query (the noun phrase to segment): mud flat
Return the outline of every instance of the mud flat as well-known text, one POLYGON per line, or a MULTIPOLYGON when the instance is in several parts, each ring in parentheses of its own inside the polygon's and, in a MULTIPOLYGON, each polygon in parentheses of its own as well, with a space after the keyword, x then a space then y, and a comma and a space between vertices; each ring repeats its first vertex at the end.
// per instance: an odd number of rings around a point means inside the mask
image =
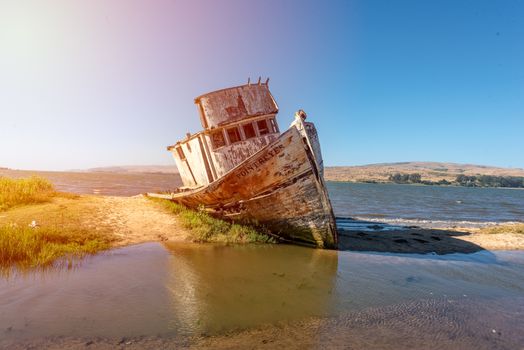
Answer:
MULTIPOLYGON (((329 318, 310 318, 304 321, 289 323, 269 324, 242 331, 237 331, 215 336, 199 336, 187 338, 173 339, 158 337, 134 337, 115 339, 50 338, 32 341, 16 345, 11 349, 24 349, 35 347, 42 349, 96 349, 101 350, 118 348, 125 349, 304 349, 326 348, 339 349, 391 349, 397 347, 419 349, 508 349, 512 348, 517 349, 524 344, 524 336, 518 331, 518 327, 523 327, 524 307, 523 299, 510 313, 498 314, 493 308, 478 300, 457 303, 453 300, 443 299, 429 299, 389 306, 373 308, 329 318), (412 316, 418 313, 422 313, 414 323, 412 316), (479 312, 483 312, 483 317, 478 317, 479 312), (496 324, 498 329, 493 329, 492 324, 496 324)), ((509 299, 500 303, 509 309, 509 299)))
POLYGON ((496 233, 491 233, 491 228, 480 229, 476 228, 458 228, 436 229, 415 227, 407 228, 394 227, 390 229, 372 223, 367 226, 368 230, 339 230, 341 250, 386 252, 395 253, 416 253, 421 254, 432 253, 441 254, 464 253, 472 253, 484 250, 524 250, 524 234, 519 232, 524 230, 524 224, 516 225, 496 225, 496 233))

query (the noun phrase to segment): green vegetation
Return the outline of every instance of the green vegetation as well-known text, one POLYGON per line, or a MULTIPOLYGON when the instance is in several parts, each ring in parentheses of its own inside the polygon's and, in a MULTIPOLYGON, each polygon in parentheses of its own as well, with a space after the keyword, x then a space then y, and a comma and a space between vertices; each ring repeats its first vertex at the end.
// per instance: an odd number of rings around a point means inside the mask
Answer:
POLYGON ((75 230, 70 229, 66 230, 56 227, 22 227, 15 224, 6 225, 0 226, 0 268, 7 268, 12 266, 16 266, 22 268, 50 265, 58 259, 65 257, 71 262, 71 259, 81 257, 87 254, 93 254, 99 251, 109 248, 111 241, 108 236, 97 233, 91 233, 84 229, 79 228, 75 230))
POLYGON ((502 176, 481 175, 475 176, 468 176, 461 174, 457 176, 454 182, 447 181, 445 178, 438 181, 431 181, 423 180, 421 175, 418 173, 395 173, 389 175, 388 180, 395 183, 402 184, 414 184, 437 185, 455 185, 469 187, 496 187, 519 188, 524 188, 524 177, 502 176))
POLYGON ((524 188, 524 177, 504 176, 498 176, 484 175, 474 176, 458 175, 456 179, 456 183, 462 186, 473 187, 497 187, 520 188, 524 188))
POLYGON ((491 227, 487 227, 480 230, 480 233, 496 234, 505 233, 524 234, 524 224, 520 223, 519 224, 515 224, 499 225, 491 227))
POLYGON ((262 228, 231 223, 215 218, 211 216, 203 210, 192 210, 182 205, 163 199, 149 198, 151 200, 160 204, 165 208, 176 215, 183 227, 187 229, 192 237, 192 241, 197 242, 234 243, 275 243, 278 241, 262 228))
POLYGON ((404 184, 411 183, 421 183, 421 175, 418 173, 407 174, 395 173, 396 174, 391 174, 388 179, 393 182, 396 183, 404 184))
POLYGON ((0 212, 19 205, 23 205, 47 202, 56 194, 53 185, 48 180, 34 176, 29 178, 15 179, 0 177, 0 212))
POLYGON ((4 211, 7 215, 0 216, 0 269, 4 271, 14 266, 22 268, 51 265, 55 262, 63 262, 109 248, 112 238, 108 230, 92 230, 86 223, 85 218, 96 215, 96 204, 89 199, 80 201, 78 195, 56 192, 53 186, 48 180, 38 177, 15 179, 0 177, 0 212, 4 211))

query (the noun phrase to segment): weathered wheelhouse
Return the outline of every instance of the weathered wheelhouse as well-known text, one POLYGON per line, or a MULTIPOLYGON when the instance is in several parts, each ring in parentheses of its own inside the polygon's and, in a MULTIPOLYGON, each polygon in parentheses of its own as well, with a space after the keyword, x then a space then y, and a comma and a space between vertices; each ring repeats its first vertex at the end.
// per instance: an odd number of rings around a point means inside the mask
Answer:
POLYGON ((279 137, 280 133, 276 117, 279 108, 270 92, 267 83, 249 84, 216 91, 199 96, 195 100, 204 130, 192 135, 188 134, 186 139, 178 142, 168 148, 172 153, 181 176, 184 186, 190 188, 204 186, 221 177, 236 166, 267 145, 273 142, 279 137))

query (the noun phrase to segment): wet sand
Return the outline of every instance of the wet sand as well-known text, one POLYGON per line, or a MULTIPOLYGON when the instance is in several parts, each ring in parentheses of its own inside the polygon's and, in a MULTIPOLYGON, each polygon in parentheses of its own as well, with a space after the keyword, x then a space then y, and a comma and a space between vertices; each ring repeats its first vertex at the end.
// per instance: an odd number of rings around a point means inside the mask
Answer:
POLYGON ((482 250, 524 250, 524 235, 512 233, 498 233, 494 234, 482 233, 477 229, 461 228, 437 229, 411 228, 376 231, 353 231, 343 230, 339 231, 339 248, 343 250, 400 253, 416 253, 420 254, 431 253, 441 254, 464 253, 473 253, 482 250))
POLYGON ((524 327, 524 299, 515 305, 515 299, 497 301, 513 311, 502 313, 491 305, 479 300, 460 302, 451 298, 439 300, 431 299, 363 310, 329 318, 311 318, 303 321, 290 323, 269 324, 242 331, 235 331, 215 336, 200 336, 183 338, 153 337, 149 336, 113 338, 87 338, 49 337, 10 344, 8 349, 95 349, 99 350, 114 349, 291 349, 388 349, 396 348, 415 349, 520 349, 524 343, 524 334, 518 330, 524 327), (477 311, 472 314, 472 309, 477 311))

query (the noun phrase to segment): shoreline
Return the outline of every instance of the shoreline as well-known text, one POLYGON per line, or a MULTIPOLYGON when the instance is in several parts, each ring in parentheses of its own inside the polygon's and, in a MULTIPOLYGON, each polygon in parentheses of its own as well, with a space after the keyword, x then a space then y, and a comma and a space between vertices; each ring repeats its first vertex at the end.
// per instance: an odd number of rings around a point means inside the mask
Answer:
MULTIPOLYGON (((98 251, 149 242, 179 241, 227 243, 276 243, 271 241, 271 235, 264 235, 262 231, 244 225, 232 224, 170 202, 151 199, 144 195, 122 196, 84 194, 80 195, 59 192, 40 203, 17 206, 0 212, 0 227, 6 226, 7 231, 15 240, 22 236, 17 232, 23 229, 25 236, 57 234, 62 235, 63 239, 68 239, 71 235, 70 231, 76 232, 72 242, 86 242, 86 239, 100 239, 99 246, 85 249, 88 254, 94 254, 98 251)), ((401 220, 394 222, 386 220, 356 220, 349 218, 338 218, 337 223, 339 230, 339 250, 399 253, 434 253, 439 254, 462 253, 470 253, 482 250, 524 250, 524 222, 514 225, 494 224, 490 222, 485 225, 469 225, 465 222, 456 222, 453 227, 445 227, 455 222, 432 222, 428 220, 421 226, 408 226, 401 220)), ((69 247, 73 255, 79 254, 74 247, 69 247)), ((71 253, 65 252, 60 256, 67 256, 71 253)), ((40 254, 36 246, 35 254, 40 254)), ((54 245, 51 237, 49 244, 54 245)))
POLYGON ((9 258, 12 254, 9 247, 27 239, 40 239, 42 246, 34 246, 35 251, 31 250, 31 257, 25 258, 27 248, 21 251, 19 260, 8 260, 0 268, 36 268, 87 255, 92 255, 113 249, 149 242, 178 242, 240 244, 259 243, 276 244, 273 236, 267 235, 251 226, 236 224, 214 218, 205 213, 194 211, 168 201, 151 199, 142 195, 131 196, 73 195, 65 193, 57 193, 43 202, 16 206, 0 212, 0 228, 6 250, 5 255, 9 258), (45 260, 39 260, 40 253, 49 247, 55 247, 64 244, 75 244, 68 250, 62 249, 60 254, 45 260), (100 243, 93 247, 95 241, 100 239, 100 243))
MULTIPOLYGON (((69 211, 82 211, 80 223, 91 230, 109 230, 115 238, 109 249, 150 242, 160 242, 171 241, 175 242, 192 241, 193 236, 190 228, 185 228, 175 213, 171 212, 160 203, 156 203, 141 195, 128 197, 96 195, 80 195, 78 199, 56 198, 47 203, 18 207, 0 213, 0 225, 17 222, 25 226, 33 220, 45 222, 46 213, 55 210, 63 216, 69 211)), ((513 227, 515 224, 491 224, 486 228, 464 227, 442 227, 394 226, 384 229, 346 229, 339 227, 339 250, 415 253, 435 253, 439 254, 458 253, 469 253, 481 250, 524 250, 524 234, 504 232, 504 227, 513 227), (482 230, 495 228, 501 232, 487 233, 482 230)))

